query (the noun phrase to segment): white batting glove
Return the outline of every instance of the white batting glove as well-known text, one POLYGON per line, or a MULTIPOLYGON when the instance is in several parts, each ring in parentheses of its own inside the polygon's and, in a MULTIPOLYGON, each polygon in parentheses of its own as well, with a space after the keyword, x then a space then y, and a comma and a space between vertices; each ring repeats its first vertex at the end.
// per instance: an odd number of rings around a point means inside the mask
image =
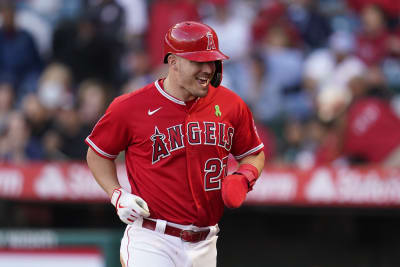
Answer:
POLYGON ((122 221, 127 224, 133 224, 134 220, 140 217, 148 217, 150 214, 147 204, 143 199, 135 195, 128 192, 122 188, 117 188, 119 189, 114 189, 111 199, 111 203, 115 206, 118 215, 121 220, 122 221))

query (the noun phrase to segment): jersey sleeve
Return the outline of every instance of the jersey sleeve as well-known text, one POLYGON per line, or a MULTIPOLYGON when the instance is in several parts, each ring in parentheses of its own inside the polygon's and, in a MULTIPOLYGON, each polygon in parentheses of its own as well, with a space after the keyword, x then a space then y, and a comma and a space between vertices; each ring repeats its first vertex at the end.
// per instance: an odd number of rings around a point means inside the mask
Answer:
POLYGON ((113 160, 117 157, 120 152, 126 149, 129 144, 131 139, 129 129, 128 122, 125 115, 126 114, 121 107, 119 99, 115 99, 108 108, 106 112, 100 119, 94 127, 91 133, 84 141, 100 156, 104 158, 113 160))
POLYGON ((233 142, 232 151, 231 151, 236 160, 239 160, 247 156, 261 152, 264 147, 264 145, 261 141, 257 132, 257 131, 252 114, 250 110, 243 100, 239 98, 239 106, 238 115, 235 119, 235 131, 233 142))

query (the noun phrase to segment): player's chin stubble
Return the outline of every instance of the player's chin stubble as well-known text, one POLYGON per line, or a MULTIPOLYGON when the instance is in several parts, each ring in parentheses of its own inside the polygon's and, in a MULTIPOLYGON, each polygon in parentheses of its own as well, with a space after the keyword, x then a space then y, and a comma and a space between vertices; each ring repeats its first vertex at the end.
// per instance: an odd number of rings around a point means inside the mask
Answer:
POLYGON ((209 88, 209 84, 208 84, 205 86, 200 86, 200 85, 196 83, 186 89, 189 93, 191 95, 195 97, 204 97, 208 94, 209 88))
POLYGON ((196 95, 194 96, 199 97, 204 97, 208 94, 209 86, 208 84, 206 87, 201 87, 201 88, 196 90, 196 95))

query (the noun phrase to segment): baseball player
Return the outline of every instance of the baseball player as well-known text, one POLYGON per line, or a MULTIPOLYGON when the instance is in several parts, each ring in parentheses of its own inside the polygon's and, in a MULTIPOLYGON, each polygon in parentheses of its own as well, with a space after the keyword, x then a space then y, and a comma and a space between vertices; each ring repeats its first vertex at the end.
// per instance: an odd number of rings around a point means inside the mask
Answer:
POLYGON ((88 145, 87 162, 96 180, 109 196, 119 217, 127 226, 121 242, 121 264, 126 267, 163 267, 216 266, 216 242, 219 229, 217 224, 221 217, 225 206, 229 208, 238 208, 245 199, 247 192, 251 190, 264 165, 263 145, 256 132, 251 112, 246 105, 235 93, 220 85, 222 78, 222 60, 229 59, 219 50, 217 36, 214 30, 205 24, 189 21, 176 24, 166 33, 164 41, 164 63, 169 64, 166 78, 158 80, 139 90, 117 97, 111 104, 85 141, 88 145), (131 189, 122 188, 118 182, 114 160, 121 151, 125 151, 125 162, 131 189), (227 176, 227 160, 230 153, 239 161, 239 168, 232 174, 227 176))

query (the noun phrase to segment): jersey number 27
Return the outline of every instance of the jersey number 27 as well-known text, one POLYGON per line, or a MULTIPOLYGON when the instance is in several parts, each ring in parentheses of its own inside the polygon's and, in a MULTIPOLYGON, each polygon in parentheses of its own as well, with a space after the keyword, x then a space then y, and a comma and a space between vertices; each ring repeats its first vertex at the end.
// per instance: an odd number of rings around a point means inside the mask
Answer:
POLYGON ((204 181, 205 191, 219 190, 221 189, 222 179, 224 177, 227 175, 227 168, 228 156, 225 157, 221 159, 219 158, 211 158, 206 161, 204 169, 205 173, 204 177, 204 181))

